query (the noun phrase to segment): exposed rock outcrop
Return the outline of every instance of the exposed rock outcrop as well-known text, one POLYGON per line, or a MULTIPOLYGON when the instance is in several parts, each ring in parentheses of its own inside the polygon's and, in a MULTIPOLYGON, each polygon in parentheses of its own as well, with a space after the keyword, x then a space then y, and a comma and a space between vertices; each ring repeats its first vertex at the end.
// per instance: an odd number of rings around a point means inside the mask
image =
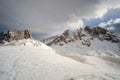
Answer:
POLYGON ((32 32, 28 30, 24 30, 20 31, 16 30, 9 30, 11 31, 6 32, 8 33, 0 32, 0 43, 5 42, 3 41, 8 41, 9 42, 15 40, 20 40, 25 39, 32 38, 32 32))
POLYGON ((71 32, 70 30, 67 30, 63 32, 64 33, 60 35, 53 39, 48 43, 46 44, 50 46, 54 44, 56 45, 57 44, 61 46, 64 46, 62 45, 67 44, 71 42, 75 42, 77 40, 82 40, 80 42, 84 45, 90 47, 91 45, 91 41, 95 39, 93 38, 97 38, 102 41, 104 40, 109 41, 113 42, 111 43, 116 43, 120 42, 120 38, 115 35, 115 34, 103 28, 98 26, 97 27, 93 27, 87 26, 83 29, 81 28, 79 28, 71 32), (86 39, 84 38, 89 37, 86 39))
POLYGON ((87 26, 83 29, 86 31, 90 34, 94 36, 97 36, 101 34, 104 35, 108 32, 109 32, 109 31, 101 27, 92 27, 92 28, 87 26))
POLYGON ((115 35, 111 32, 101 27, 92 27, 92 28, 87 26, 87 27, 83 29, 88 32, 90 34, 91 34, 92 37, 96 37, 102 41, 105 40, 110 41, 114 43, 120 42, 120 41, 117 37, 116 35, 115 35))

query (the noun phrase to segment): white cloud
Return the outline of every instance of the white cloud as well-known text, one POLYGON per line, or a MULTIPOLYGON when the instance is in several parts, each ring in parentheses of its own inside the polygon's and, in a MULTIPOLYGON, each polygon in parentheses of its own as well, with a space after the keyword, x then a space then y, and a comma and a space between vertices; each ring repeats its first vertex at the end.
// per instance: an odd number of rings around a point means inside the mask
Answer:
POLYGON ((67 26, 73 29, 81 27, 84 27, 83 21, 78 17, 74 15, 73 15, 69 18, 71 18, 68 22, 67 20, 66 26, 67 26))
POLYGON ((98 26, 105 28, 108 30, 114 31, 114 30, 119 31, 120 29, 119 25, 120 27, 120 18, 118 18, 114 20, 111 19, 106 22, 101 22, 98 26), (117 29, 118 29, 119 30, 117 30, 117 29))
POLYGON ((114 30, 115 30, 114 26, 110 26, 112 27, 108 27, 107 30, 111 30, 109 31, 114 30))
POLYGON ((114 23, 115 22, 111 19, 105 24, 110 25, 114 23))
POLYGON ((105 22, 101 22, 98 26, 105 28, 107 27, 105 26, 109 26, 115 23, 114 22, 111 18, 109 21, 105 22))
POLYGON ((120 23, 120 18, 118 18, 114 20, 114 23, 120 23))
POLYGON ((98 6, 100 7, 98 8, 100 9, 96 10, 96 14, 97 14, 96 18, 102 18, 104 15, 105 14, 111 9, 118 8, 120 8, 120 4, 119 6, 120 0, 104 0, 102 4, 98 6))
POLYGON ((105 28, 106 24, 107 23, 103 22, 98 25, 99 26, 105 28))
POLYGON ((120 18, 118 18, 114 20, 112 19, 111 19, 106 22, 101 22, 98 26, 104 27, 112 25, 118 23, 120 23, 120 18))
POLYGON ((83 23, 79 18, 79 20, 71 22, 71 21, 67 23, 69 27, 70 26, 72 28, 76 28, 83 27, 83 23))

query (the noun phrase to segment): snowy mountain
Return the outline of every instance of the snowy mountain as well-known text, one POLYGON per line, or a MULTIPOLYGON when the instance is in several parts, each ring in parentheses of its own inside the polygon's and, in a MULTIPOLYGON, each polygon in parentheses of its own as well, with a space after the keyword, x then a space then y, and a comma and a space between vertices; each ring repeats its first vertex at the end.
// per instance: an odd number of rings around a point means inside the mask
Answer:
MULTIPOLYGON (((118 54, 116 55, 120 55, 119 52, 120 54, 120 37, 109 31, 103 28, 99 27, 87 27, 83 29, 81 28, 78 29, 73 31, 67 30, 63 32, 63 34, 48 38, 43 40, 44 43, 58 51, 59 50, 72 52, 81 54, 85 54, 87 53, 88 55, 91 50, 96 52, 99 53, 105 53, 103 52, 113 53, 111 52, 118 54)), ((94 56, 94 53, 93 54, 94 56)))
POLYGON ((95 56, 105 60, 108 60, 113 59, 114 62, 117 59, 115 58, 120 58, 120 37, 117 35, 103 28, 99 27, 85 27, 84 29, 80 28, 76 30, 67 30, 63 32, 63 34, 48 38, 43 40, 44 44, 45 43, 52 48, 58 53, 61 55, 62 55, 72 58, 76 60, 76 57, 79 62, 78 57, 79 59, 78 55, 84 55, 95 56))
POLYGON ((51 48, 47 46, 43 43, 39 41, 31 39, 25 39, 23 40, 13 41, 9 43, 7 41, 6 43, 1 45, 0 48, 0 80, 119 80, 120 78, 120 69, 119 58, 116 58, 115 62, 110 61, 112 60, 106 61, 100 58, 93 56, 83 55, 85 56, 78 55, 79 57, 78 61, 76 56, 76 60, 74 60, 70 58, 62 56, 57 53, 51 48))

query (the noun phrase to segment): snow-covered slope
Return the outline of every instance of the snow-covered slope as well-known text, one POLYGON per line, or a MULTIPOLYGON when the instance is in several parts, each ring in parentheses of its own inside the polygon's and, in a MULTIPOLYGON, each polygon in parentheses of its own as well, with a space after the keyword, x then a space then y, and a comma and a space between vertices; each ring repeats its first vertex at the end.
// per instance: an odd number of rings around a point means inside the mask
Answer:
MULTIPOLYGON (((61 56, 54 51, 54 50, 49 47, 45 45, 41 42, 35 40, 27 39, 29 40, 12 41, 14 42, 4 44, 0 46, 0 80, 119 80, 120 78, 120 67, 119 63, 111 62, 103 60, 100 58, 93 56, 84 56, 78 55, 79 57, 79 61, 77 60, 74 60, 67 57, 61 56)), ((74 57, 74 55, 70 55, 73 57, 74 57)), ((119 60, 119 59, 120 58, 116 59, 119 60)), ((77 57, 75 58, 77 59, 77 57)))

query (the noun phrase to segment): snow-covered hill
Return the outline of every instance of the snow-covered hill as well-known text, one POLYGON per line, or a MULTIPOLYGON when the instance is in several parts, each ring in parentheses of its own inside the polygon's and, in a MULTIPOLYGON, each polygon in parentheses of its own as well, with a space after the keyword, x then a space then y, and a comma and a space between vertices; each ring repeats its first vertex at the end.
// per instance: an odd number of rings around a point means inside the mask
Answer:
MULTIPOLYGON (((14 41, 9 43, 5 43, 5 44, 0 46, 0 80, 119 80, 120 78, 120 69, 119 58, 116 58, 115 62, 113 62, 110 60, 107 61, 100 58, 94 56, 84 55, 85 56, 77 55, 80 57, 77 57, 75 56, 74 60, 70 58, 62 56, 58 54, 52 49, 44 44, 42 42, 31 39, 27 39, 29 40, 24 40, 14 41)), ((74 55, 71 54, 72 57, 74 57, 74 55)))

